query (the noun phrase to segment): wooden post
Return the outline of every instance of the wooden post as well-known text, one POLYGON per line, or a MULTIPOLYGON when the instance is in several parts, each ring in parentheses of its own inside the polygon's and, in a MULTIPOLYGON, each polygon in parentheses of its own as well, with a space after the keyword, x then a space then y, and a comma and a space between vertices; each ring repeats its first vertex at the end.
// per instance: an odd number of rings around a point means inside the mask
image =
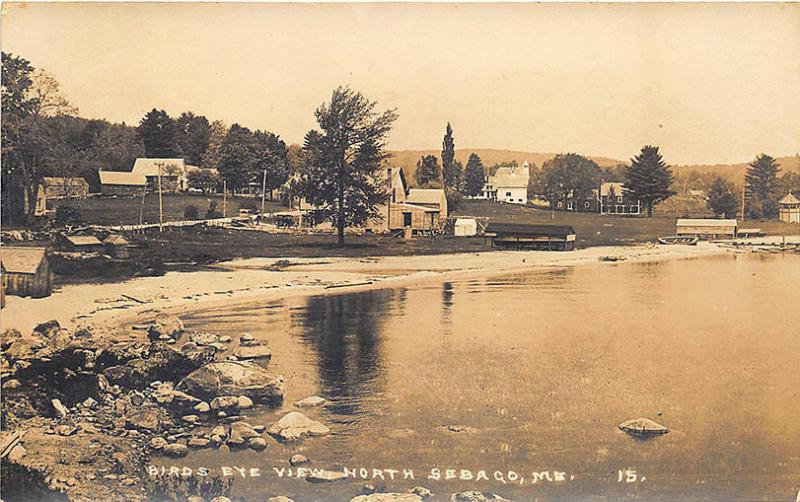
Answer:
POLYGON ((142 199, 141 201, 139 217, 139 224, 142 225, 143 223, 143 213, 145 198, 147 190, 147 186, 146 179, 145 177, 145 183, 143 187, 142 199))
POLYGON ((265 211, 265 199, 266 187, 267 173, 266 168, 263 172, 262 190, 261 205, 261 214, 263 215, 265 211))
POLYGON ((745 198, 746 190, 746 183, 743 187, 742 198, 742 221, 746 220, 745 219, 745 204, 746 196, 745 198))
POLYGON ((162 163, 157 163, 158 167, 158 181, 159 203, 159 231, 163 233, 163 209, 162 192, 161 171, 162 167, 162 163))

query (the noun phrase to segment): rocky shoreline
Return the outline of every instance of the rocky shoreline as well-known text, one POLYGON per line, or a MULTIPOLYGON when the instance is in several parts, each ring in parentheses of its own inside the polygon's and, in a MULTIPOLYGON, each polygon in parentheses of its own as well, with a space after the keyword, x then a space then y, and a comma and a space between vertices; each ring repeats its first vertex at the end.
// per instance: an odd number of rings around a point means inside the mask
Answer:
MULTIPOLYGON (((331 433, 328 427, 298 411, 290 411, 271 426, 247 423, 247 411, 257 406, 278 407, 283 401, 284 378, 267 370, 271 354, 268 345, 245 333, 234 338, 207 333, 186 331, 179 318, 162 313, 144 326, 129 332, 93 327, 67 330, 54 320, 36 326, 28 336, 9 328, 2 333, 2 479, 4 500, 132 501, 161 500, 196 502, 229 502, 232 480, 218 477, 184 478, 166 473, 145 474, 150 460, 157 457, 184 458, 191 449, 214 448, 265 450, 269 441, 294 442, 331 433)), ((351 499, 361 502, 429 500, 433 494, 421 486, 404 493, 377 493, 374 487, 366 486, 351 499)), ((342 472, 308 468, 307 481, 323 483, 346 478, 342 472)), ((453 501, 505 500, 489 493, 465 492, 451 495, 453 501)), ((325 405, 325 398, 312 396, 293 404, 298 409, 325 405)), ((300 454, 287 460, 294 467, 310 461, 300 454)), ((285 497, 272 497, 274 502, 291 500, 285 497)))

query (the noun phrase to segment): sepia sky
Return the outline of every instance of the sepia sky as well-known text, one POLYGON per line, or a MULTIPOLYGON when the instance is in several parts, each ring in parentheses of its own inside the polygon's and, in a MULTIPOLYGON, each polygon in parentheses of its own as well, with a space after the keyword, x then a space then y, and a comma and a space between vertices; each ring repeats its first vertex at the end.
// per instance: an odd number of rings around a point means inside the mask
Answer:
POLYGON ((776 156, 800 153, 800 4, 605 4, 295 4, 3 4, 2 47, 53 73, 82 116, 136 124, 151 107, 164 108, 175 117, 184 110, 277 133, 289 142, 300 142, 306 130, 315 126, 313 111, 337 85, 348 84, 386 108, 397 107, 400 116, 389 140, 392 149, 439 149, 446 121, 453 123, 457 147, 492 147, 544 152, 574 152, 628 159, 644 144, 660 144, 668 163, 746 162, 762 151, 776 156))

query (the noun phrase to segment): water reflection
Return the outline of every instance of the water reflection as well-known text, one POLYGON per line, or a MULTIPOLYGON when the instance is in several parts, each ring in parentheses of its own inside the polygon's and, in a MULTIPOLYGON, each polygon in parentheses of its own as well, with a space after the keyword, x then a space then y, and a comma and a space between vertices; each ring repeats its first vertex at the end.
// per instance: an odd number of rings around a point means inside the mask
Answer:
POLYGON ((339 414, 356 415, 361 411, 361 397, 371 394, 382 393, 385 386, 384 373, 384 357, 380 332, 390 302, 395 294, 391 289, 371 292, 314 297, 309 299, 301 322, 302 331, 298 336, 316 352, 318 360, 317 368, 320 379, 321 393, 333 401, 332 410, 339 414))

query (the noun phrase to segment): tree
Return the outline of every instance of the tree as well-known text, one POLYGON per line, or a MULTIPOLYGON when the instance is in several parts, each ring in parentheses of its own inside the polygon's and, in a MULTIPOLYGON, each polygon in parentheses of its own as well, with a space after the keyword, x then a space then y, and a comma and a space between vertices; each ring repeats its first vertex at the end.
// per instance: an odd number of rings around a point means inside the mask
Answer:
POLYGON ((228 128, 224 122, 217 120, 210 123, 208 144, 205 151, 201 157, 200 165, 205 168, 210 168, 217 169, 221 162, 221 158, 220 149, 228 133, 228 128))
POLYGON ((708 190, 707 207, 718 216, 722 215, 726 218, 735 218, 740 206, 735 187, 732 182, 720 176, 716 176, 713 180, 708 190))
POLYGON ((443 179, 445 188, 459 189, 461 173, 459 168, 461 164, 457 164, 455 160, 455 145, 452 128, 448 121, 446 128, 446 132, 443 138, 441 160, 442 158, 442 167, 443 179))
POLYGON ((226 181, 229 189, 236 190, 245 187, 253 180, 254 168, 258 159, 253 134, 249 129, 234 123, 230 128, 220 148, 220 162, 218 168, 220 177, 226 181))
POLYGON ((642 202, 647 209, 647 217, 652 217, 654 206, 676 193, 670 189, 673 179, 672 171, 663 160, 658 147, 647 145, 641 149, 639 154, 631 160, 631 166, 625 170, 625 192, 642 202))
POLYGON ((750 163, 745 175, 745 204, 747 216, 751 218, 772 218, 778 215, 778 202, 781 187, 778 178, 779 166, 773 157, 765 154, 760 154, 750 163))
POLYGON ((143 117, 137 129, 138 132, 144 144, 146 156, 150 158, 173 158, 181 156, 181 149, 178 140, 178 129, 175 121, 163 110, 158 110, 154 108, 143 117))
POLYGON ((301 179, 301 192, 315 209, 310 216, 318 221, 329 220, 337 229, 337 240, 340 245, 344 245, 344 228, 352 226, 361 226, 380 217, 378 206, 386 201, 387 194, 383 177, 382 162, 390 156, 385 150, 386 137, 397 117, 396 110, 387 110, 381 113, 375 111, 375 103, 347 87, 339 87, 333 91, 330 103, 324 103, 314 112, 321 131, 311 130, 305 137, 304 148, 308 155, 309 163, 301 179))
POLYGON ((440 169, 437 158, 433 155, 427 155, 421 157, 416 166, 415 178, 418 187, 428 187, 437 185, 440 179, 440 169))
POLYGON ((793 193, 795 196, 800 197, 800 173, 796 172, 785 172, 781 177, 781 183, 782 187, 781 194, 793 193))
POLYGON ((570 196, 575 199, 584 199, 590 197, 593 189, 596 189, 600 181, 601 172, 599 166, 593 161, 582 155, 571 153, 566 154, 559 154, 544 163, 533 186, 535 190, 546 195, 552 207, 556 206, 557 202, 566 200, 570 196))
POLYGON ((42 69, 35 69, 31 75, 31 86, 29 92, 31 97, 35 104, 32 110, 34 115, 45 117, 52 117, 62 115, 78 115, 78 110, 75 106, 71 105, 66 97, 61 94, 60 85, 53 75, 42 69))
POLYGON ((484 167, 480 158, 476 153, 470 153, 464 175, 465 190, 467 195, 472 196, 476 196, 480 194, 483 188, 485 181, 485 172, 484 167))
POLYGON ((266 171, 266 187, 269 192, 269 197, 272 201, 272 191, 285 183, 288 178, 289 172, 286 143, 279 136, 269 132, 255 131, 253 138, 255 152, 254 175, 259 178, 266 171))
POLYGON ((199 166, 208 147, 211 132, 210 125, 206 117, 195 115, 191 112, 184 112, 176 119, 177 141, 187 163, 191 165, 199 166))
POLYGON ((218 176, 211 169, 200 169, 190 171, 187 176, 187 179, 190 187, 200 189, 204 194, 210 192, 214 191, 217 189, 219 182, 218 176))

